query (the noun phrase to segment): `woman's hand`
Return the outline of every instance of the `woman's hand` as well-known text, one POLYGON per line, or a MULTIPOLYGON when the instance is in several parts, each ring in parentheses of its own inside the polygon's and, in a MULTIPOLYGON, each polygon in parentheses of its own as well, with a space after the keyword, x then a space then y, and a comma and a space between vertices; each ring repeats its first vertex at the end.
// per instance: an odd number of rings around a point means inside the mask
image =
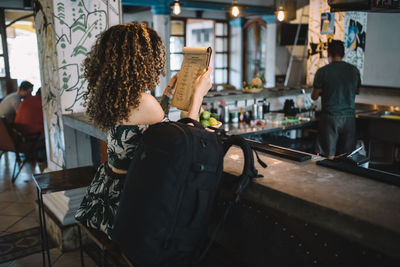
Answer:
POLYGON ((164 95, 171 99, 173 96, 175 91, 176 85, 178 74, 175 74, 171 79, 168 84, 164 91, 164 95))
POLYGON ((197 78, 194 84, 194 93, 193 97, 198 97, 203 98, 211 88, 212 86, 211 78, 210 77, 212 70, 211 66, 210 68, 209 66, 206 71, 201 75, 197 78))
POLYGON ((187 117, 191 118, 195 120, 198 120, 199 112, 202 104, 203 98, 211 88, 212 84, 210 76, 212 70, 209 66, 207 70, 201 75, 196 80, 194 84, 194 93, 192 97, 190 106, 188 112, 187 117))

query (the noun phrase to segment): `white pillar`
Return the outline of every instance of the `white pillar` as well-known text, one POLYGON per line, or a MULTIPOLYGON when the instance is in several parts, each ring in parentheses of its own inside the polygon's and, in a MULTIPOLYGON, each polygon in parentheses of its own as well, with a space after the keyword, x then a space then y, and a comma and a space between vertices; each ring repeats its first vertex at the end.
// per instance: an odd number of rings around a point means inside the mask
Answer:
POLYGON ((171 76, 170 69, 170 57, 169 48, 170 40, 169 42, 170 34, 170 27, 171 29, 170 20, 170 10, 169 5, 165 4, 166 5, 154 6, 152 7, 153 19, 153 29, 159 34, 163 41, 166 49, 166 76, 161 76, 159 85, 156 87, 155 94, 156 97, 161 96, 169 81, 171 76))
POLYGON ((242 89, 243 73, 243 35, 242 30, 243 18, 236 18, 229 21, 230 25, 230 35, 231 37, 229 41, 230 43, 230 78, 229 83, 237 89, 242 89))
MULTIPOLYGON (((44 116, 48 165, 48 172, 69 167, 76 167, 89 164, 86 162, 76 162, 71 164, 65 156, 70 147, 77 146, 77 143, 70 143, 69 140, 76 140, 66 132, 63 123, 62 114, 85 111, 82 105, 82 97, 86 89, 86 85, 81 64, 95 41, 98 35, 109 27, 120 22, 120 1, 105 1, 101 0, 83 1, 57 0, 39 0, 42 9, 36 13, 35 19, 38 38, 39 55, 41 68, 43 110, 44 116)), ((84 189, 56 193, 44 196, 44 202, 47 208, 65 225, 73 223, 75 212, 81 201, 84 189)), ((80 153, 77 148, 76 153, 80 153)))
POLYGON ((266 31, 266 36, 264 41, 267 45, 266 46, 266 56, 265 61, 266 59, 265 67, 266 65, 265 75, 266 83, 265 88, 271 88, 275 87, 275 75, 276 53, 276 28, 277 28, 275 15, 266 15, 261 18, 266 22, 267 26, 266 31))

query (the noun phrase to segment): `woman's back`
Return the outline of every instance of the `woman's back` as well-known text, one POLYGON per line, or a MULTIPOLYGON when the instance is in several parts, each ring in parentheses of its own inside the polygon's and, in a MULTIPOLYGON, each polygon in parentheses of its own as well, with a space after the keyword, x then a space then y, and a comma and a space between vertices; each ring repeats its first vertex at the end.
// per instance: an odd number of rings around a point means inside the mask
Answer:
MULTIPOLYGON (((156 98, 145 91, 153 91, 159 83, 161 74, 165 76, 165 47, 160 36, 152 29, 143 24, 129 24, 114 25, 101 34, 83 62, 85 77, 87 81, 87 91, 84 95, 87 113, 95 125, 108 132, 108 161, 100 165, 92 182, 89 186, 75 217, 80 222, 90 227, 103 231, 110 237, 112 232, 114 217, 118 208, 120 195, 123 189, 125 177, 131 161, 138 155, 143 132, 148 125, 160 122, 168 112, 173 90, 177 77, 173 77, 164 92, 159 104, 156 98)), ((196 81, 194 88, 194 92, 188 114, 193 119, 198 119, 198 114, 204 96, 212 86, 210 78, 211 68, 196 81)))

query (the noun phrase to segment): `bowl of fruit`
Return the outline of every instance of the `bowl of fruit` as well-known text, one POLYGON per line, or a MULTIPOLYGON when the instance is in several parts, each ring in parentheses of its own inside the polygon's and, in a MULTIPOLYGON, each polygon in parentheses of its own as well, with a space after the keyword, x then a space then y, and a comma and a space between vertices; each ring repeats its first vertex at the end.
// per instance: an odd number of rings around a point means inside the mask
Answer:
POLYGON ((217 128, 221 126, 222 124, 221 122, 216 119, 217 115, 216 113, 212 113, 208 111, 202 111, 200 115, 200 121, 203 126, 205 128, 209 126, 217 128))
POLYGON ((246 82, 244 82, 243 87, 243 92, 250 93, 259 93, 264 89, 263 87, 263 83, 261 79, 258 77, 256 77, 252 79, 249 84, 246 84, 246 82))

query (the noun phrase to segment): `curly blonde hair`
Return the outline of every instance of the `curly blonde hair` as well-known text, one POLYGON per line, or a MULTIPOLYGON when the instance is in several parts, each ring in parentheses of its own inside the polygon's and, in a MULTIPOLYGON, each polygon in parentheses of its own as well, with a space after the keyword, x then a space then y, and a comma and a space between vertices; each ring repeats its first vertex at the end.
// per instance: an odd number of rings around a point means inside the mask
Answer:
POLYGON ((152 29, 147 27, 144 23, 138 24, 129 23, 113 26, 101 34, 84 61, 83 65, 84 69, 84 75, 88 82, 88 89, 84 96, 86 111, 95 124, 104 130, 106 130, 128 118, 130 111, 139 105, 139 101, 140 93, 149 90, 154 90, 159 81, 160 74, 165 75, 165 47, 159 35, 152 29))

